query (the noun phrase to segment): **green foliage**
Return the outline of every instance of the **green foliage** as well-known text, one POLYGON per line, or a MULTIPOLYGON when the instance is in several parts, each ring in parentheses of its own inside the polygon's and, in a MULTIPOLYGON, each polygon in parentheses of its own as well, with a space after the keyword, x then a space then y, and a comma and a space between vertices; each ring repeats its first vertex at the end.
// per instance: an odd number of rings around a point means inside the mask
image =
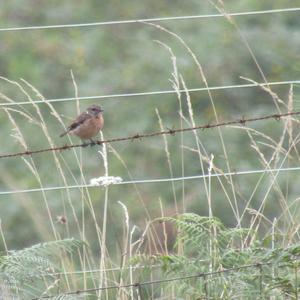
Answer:
POLYGON ((176 280, 162 286, 163 294, 175 288, 177 296, 189 295, 193 300, 197 297, 208 299, 230 299, 242 297, 244 299, 267 296, 295 297, 298 283, 297 275, 299 262, 297 259, 300 254, 300 245, 298 244, 285 248, 277 247, 273 249, 264 246, 262 241, 251 231, 244 229, 227 228, 216 218, 209 218, 189 213, 181 215, 176 218, 160 218, 159 221, 174 223, 178 231, 175 249, 178 254, 168 254, 145 256, 137 256, 133 259, 132 263, 155 264, 159 264, 163 274, 169 278, 182 277, 199 274, 198 278, 176 280))
MULTIPOLYGON (((46 99, 72 97, 75 91, 69 74, 72 68, 78 87, 79 96, 86 96, 163 90, 172 89, 169 81, 173 70, 168 52, 152 40, 159 40, 172 48, 178 64, 178 70, 189 88, 204 87, 193 60, 173 37, 144 23, 96 27, 2 32, 1 37, 0 57, 1 75, 13 80, 24 78, 36 87, 46 99)), ((152 1, 145 3, 141 1, 63 1, 28 1, 26 6, 19 0, 0 2, 1 27, 60 24, 147 18, 161 16, 173 16, 218 13, 208 1, 191 0, 184 5, 179 1, 152 1)), ((259 82, 263 81, 248 51, 234 28, 223 18, 161 22, 165 27, 176 33, 186 41, 201 63, 209 86, 246 83, 239 76, 251 77, 259 82)), ((236 17, 242 33, 249 43, 268 81, 296 79, 299 73, 298 51, 299 47, 298 29, 299 19, 297 13, 276 14, 236 17)), ((159 109, 165 127, 180 127, 176 95, 162 95, 115 99, 97 99, 80 102, 80 110, 96 101, 104 105, 106 122, 104 133, 106 138, 119 137, 159 129, 154 108, 159 109)), ((5 227, 7 242, 12 248, 24 248, 34 241, 48 241, 49 223, 37 226, 32 215, 44 216, 43 206, 40 202, 41 193, 34 193, 27 197, 23 194, 6 196, 0 204, 1 218, 5 227)), ((160 137, 139 142, 114 144, 130 172, 132 179, 170 177, 160 137)), ((219 118, 223 120, 243 116, 259 115, 273 110, 269 96, 258 88, 213 91, 213 97, 219 118)), ((230 154, 229 161, 231 169, 251 169, 262 167, 249 144, 249 139, 245 133, 233 128, 223 131, 225 144, 230 154)), ((0 184, 2 190, 35 188, 40 186, 23 161, 11 159, 2 161, 3 174, 0 184)), ((42 121, 37 117, 32 124, 15 110, 12 114, 19 126, 29 149, 37 149, 49 146, 40 127, 42 121)), ((43 186, 61 186, 64 182, 53 161, 51 153, 33 157, 43 186)), ((161 198, 167 210, 173 208, 171 187, 165 184, 157 187, 140 185, 141 194, 154 217, 159 215, 159 207, 149 200, 161 198)), ((113 197, 128 204, 133 223, 140 224, 147 216, 143 205, 137 205, 139 199, 130 187, 114 187, 113 197)), ((190 93, 196 124, 203 124, 215 121, 207 93, 190 93)), ((168 139, 174 177, 182 175, 180 160, 182 146, 193 149, 195 144, 192 135, 186 133, 182 144, 178 135, 168 139)), ((292 6, 280 1, 241 1, 233 0, 226 4, 226 11, 248 11, 292 6)), ((204 187, 194 182, 186 182, 187 211, 205 214, 207 207, 204 197, 198 192, 204 187)), ((24 150, 12 135, 15 129, 2 109, 0 115, 1 135, 6 137, 0 153, 6 153, 24 150)), ((199 137, 203 140, 207 153, 214 153, 216 167, 224 168, 224 155, 215 130, 199 132, 199 137)), ((218 204, 214 212, 227 225, 236 223, 231 209, 223 199, 224 191, 214 182, 212 192, 218 204)), ((61 145, 68 142, 57 137, 63 128, 44 104, 39 104, 53 145, 61 145)), ((86 180, 104 173, 94 148, 83 151, 83 162, 86 180)), ((69 185, 77 185, 81 174, 72 153, 62 153, 65 175, 69 185)), ((66 124, 76 115, 76 102, 55 102, 55 109, 66 124)), ((8 96, 15 102, 26 101, 27 97, 13 85, 1 81, 0 92, 8 96)), ((193 152, 184 150, 185 175, 199 174, 200 170, 193 152)), ((109 159, 110 173, 129 180, 127 170, 111 153, 109 159)), ((54 215, 59 215, 67 193, 53 191, 49 197, 54 215)), ((247 185, 240 184, 242 190, 238 200, 242 200, 251 194, 256 183, 254 178, 250 178, 247 185)), ((75 235, 76 229, 70 207, 66 208, 71 235, 75 235)), ((31 104, 13 108, 37 115, 31 104)), ((266 217, 278 212, 278 205, 266 206, 266 217)), ((251 201, 251 208, 259 207, 259 189, 251 201)), ((111 235, 119 231, 119 225, 112 221, 108 227, 111 235)), ((75 194, 72 201, 76 211, 80 212, 81 207, 75 194)), ((102 194, 92 192, 94 201, 101 205, 102 194)), ((274 91, 286 95, 287 87, 274 87, 274 91)), ((183 114, 188 121, 186 104, 182 96, 183 114)), ((264 133, 267 123, 261 123, 256 129, 264 133)), ((176 196, 181 195, 180 187, 176 183, 176 196)), ((115 212, 115 201, 111 201, 111 211, 115 212)), ((279 132, 271 124, 272 135, 279 132)), ((21 84, 28 93, 33 94, 25 84, 21 84)), ((98 245, 91 240, 91 247, 95 249, 98 245)), ((89 218, 85 227, 92 227, 89 218)), ((249 220, 246 213, 243 221, 249 220)), ((37 99, 35 92, 32 99, 37 99)), ((262 189, 267 183, 262 182, 262 189)), ((243 210, 242 201, 239 208, 243 210)))
MULTIPOLYGON (((9 251, 8 255, 4 255, 0 256, 0 299, 2 294, 11 297, 17 297, 17 299, 31 299, 32 297, 41 295, 44 290, 55 287, 59 284, 54 273, 60 271, 59 263, 62 263, 67 254, 71 254, 75 250, 81 247, 83 243, 81 241, 73 239, 66 239, 64 240, 60 240, 37 244, 31 247, 16 251, 9 251)), ((72 298, 63 298, 67 300, 72 298)))
MULTIPOLYGON (((144 254, 131 260, 137 263, 149 263, 149 269, 135 272, 132 280, 140 281, 162 275, 174 277, 238 267, 247 264, 268 263, 261 268, 241 269, 237 272, 175 282, 153 292, 150 286, 143 287, 141 298, 151 299, 164 293, 164 297, 205 298, 207 293, 212 298, 254 298, 263 294, 292 298, 296 291, 293 258, 299 254, 298 246, 285 246, 299 242, 299 179, 284 172, 242 176, 214 177, 207 179, 133 185, 119 185, 108 188, 72 189, 66 187, 88 183, 91 178, 101 176, 106 172, 99 154, 100 147, 80 149, 1 161, 1 191, 61 186, 66 189, 28 193, 4 194, 0 203, 1 232, 0 249, 4 246, 21 249, 37 241, 50 241, 53 230, 60 237, 84 236, 91 246, 82 256, 81 268, 99 268, 98 260, 102 262, 101 267, 116 267, 137 249, 134 239, 139 233, 130 226, 135 223, 142 233, 149 220, 161 215, 168 216, 188 211, 208 216, 208 205, 217 219, 188 214, 162 220, 174 224, 178 230, 174 252, 153 256, 144 254), (122 222, 118 200, 127 206, 131 221, 122 222), (150 267, 153 262, 162 266, 157 272, 150 267), (269 234, 273 225, 277 232, 269 234), (55 223, 61 216, 65 221, 55 223)), ((23 78, 38 89, 45 99, 73 97, 76 93, 69 73, 72 69, 80 96, 119 94, 173 89, 170 81, 175 73, 173 62, 188 88, 206 87, 194 60, 179 41, 171 35, 155 27, 142 23, 102 26, 1 32, 0 60, 1 76, 18 81, 18 85, 0 80, 0 101, 17 103, 39 99, 38 93, 18 78, 23 78), (175 57, 154 41, 158 40, 172 49, 175 57)), ((0 131, 3 138, 1 154, 80 142, 75 137, 60 139, 59 134, 75 115, 92 103, 100 103, 105 109, 104 139, 160 130, 155 110, 159 111, 165 129, 191 126, 190 108, 196 125, 278 112, 270 96, 278 95, 280 110, 293 109, 292 98, 299 99, 299 88, 294 89, 295 94, 288 99, 288 86, 272 86, 272 93, 257 87, 211 91, 212 101, 206 91, 190 93, 191 109, 187 102, 187 94, 181 93, 179 102, 176 94, 158 94, 149 96, 93 99, 80 101, 54 102, 52 109, 46 103, 11 106, 0 110, 0 131)), ((299 165, 297 120, 283 118, 278 122, 258 122, 247 126, 213 129, 166 137, 169 151, 164 150, 164 140, 160 137, 133 142, 111 144, 108 153, 109 175, 121 176, 124 180, 189 176, 207 173, 210 157, 214 156, 212 173, 225 173, 241 170, 268 169, 299 165)), ((272 14, 257 14, 232 17, 238 27, 234 27, 225 17, 178 20, 158 22, 186 42, 201 65, 208 87, 249 83, 242 76, 261 82, 299 79, 299 17, 297 11, 272 14)), ((241 12, 294 7, 292 1, 271 0, 189 1, 170 0, 164 1, 113 0, 61 1, 11 0, 0 2, 1 28, 36 25, 65 24, 218 13, 212 2, 228 12, 241 12)), ((72 252, 75 248, 50 242, 1 256, 2 289, 23 299, 62 285, 50 276, 44 284, 43 272, 50 274, 60 269, 59 253, 72 252)), ((73 278, 68 288, 96 287, 100 284, 127 282, 131 275, 123 270, 119 282, 114 272, 96 279, 89 275, 73 278)), ((106 300, 117 296, 113 290, 106 293, 106 300)), ((60 296, 56 299, 73 299, 68 296, 60 296)))

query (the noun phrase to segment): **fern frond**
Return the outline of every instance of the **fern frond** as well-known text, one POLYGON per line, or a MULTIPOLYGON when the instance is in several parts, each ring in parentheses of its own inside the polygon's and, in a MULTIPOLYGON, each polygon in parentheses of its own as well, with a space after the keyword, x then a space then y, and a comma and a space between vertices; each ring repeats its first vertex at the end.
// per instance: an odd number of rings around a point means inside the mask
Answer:
MULTIPOLYGON (((8 255, 0 256, 0 295, 5 294, 12 295, 11 299, 29 299, 40 295, 45 288, 45 281, 42 280, 45 276, 59 270, 58 262, 65 256, 61 254, 73 253, 72 252, 82 246, 83 242, 75 239, 65 239, 37 244, 31 247, 21 250, 9 251, 8 255)), ((48 286, 51 286, 51 276, 46 276, 49 278, 47 282, 48 286)))

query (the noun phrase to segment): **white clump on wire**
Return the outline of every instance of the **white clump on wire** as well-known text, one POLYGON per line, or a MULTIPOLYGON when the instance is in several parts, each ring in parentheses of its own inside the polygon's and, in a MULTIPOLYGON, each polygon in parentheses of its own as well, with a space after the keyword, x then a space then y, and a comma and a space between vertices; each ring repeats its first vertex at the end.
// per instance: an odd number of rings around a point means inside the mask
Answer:
POLYGON ((93 186, 104 186, 104 187, 115 184, 121 183, 124 180, 120 177, 116 176, 103 176, 96 178, 92 178, 90 181, 90 185, 93 186))

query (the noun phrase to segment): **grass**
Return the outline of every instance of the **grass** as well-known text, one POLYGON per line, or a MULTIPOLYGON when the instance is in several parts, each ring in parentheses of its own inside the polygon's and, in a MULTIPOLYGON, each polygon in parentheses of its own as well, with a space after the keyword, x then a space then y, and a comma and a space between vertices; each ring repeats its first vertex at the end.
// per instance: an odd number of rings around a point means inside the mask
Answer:
MULTIPOLYGON (((16 270, 27 268, 26 274, 39 276, 40 281, 26 281, 18 271, 12 277, 18 284, 17 290, 9 285, 0 285, 0 295, 11 292, 21 299, 53 295, 62 299, 147 299, 174 299, 179 296, 188 299, 246 299, 251 297, 277 299, 298 299, 298 261, 299 251, 297 178, 287 175, 281 176, 279 172, 270 172, 251 177, 248 181, 241 177, 228 176, 204 178, 194 186, 184 180, 178 183, 172 182, 167 193, 163 193, 154 185, 148 190, 135 184, 126 190, 116 193, 113 187, 107 186, 94 190, 87 188, 78 188, 75 192, 68 189, 69 185, 87 184, 94 175, 113 176, 112 170, 124 171, 130 179, 134 178, 131 165, 120 147, 105 144, 100 148, 72 150, 66 153, 53 152, 46 158, 32 156, 21 158, 20 163, 30 173, 32 185, 42 188, 39 203, 33 205, 30 196, 21 195, 19 200, 32 220, 40 242, 57 243, 73 237, 85 242, 67 255, 54 255, 57 262, 54 269, 48 269, 42 264, 47 274, 36 274, 36 268, 21 261, 16 270), (209 274, 195 278, 141 285, 135 283, 220 271, 220 274, 209 274), (44 191, 53 176, 66 190, 53 194, 44 191), (224 270, 244 265, 254 266, 228 274, 224 270), (87 172, 88 162, 98 171, 87 172), (220 219, 224 210, 227 217, 226 225, 220 219), (75 291, 88 290, 87 295, 75 291), (110 167, 118 161, 119 168, 110 167), (117 286, 120 288, 104 289, 108 286, 117 286), (129 203, 128 198, 134 199, 134 204, 129 203), (51 166, 48 170, 42 164, 51 166), (92 159, 89 155, 96 154, 92 159)), ((155 139, 154 152, 157 148, 165 163, 163 170, 171 177, 190 175, 191 170, 197 170, 197 174, 232 173, 240 152, 252 153, 251 163, 266 170, 296 165, 299 160, 299 136, 297 129, 299 121, 292 117, 286 117, 278 124, 267 127, 230 126, 216 129, 209 137, 214 141, 207 143, 207 133, 194 130, 191 134, 182 134, 174 140, 165 136, 155 139), (229 140, 238 134, 240 146, 234 148, 229 140)), ((17 89, 31 102, 30 109, 20 105, 15 108, 3 107, 13 131, 16 144, 24 150, 32 148, 32 131, 21 123, 29 122, 44 145, 55 146, 59 142, 51 129, 53 123, 65 129, 65 118, 57 110, 38 90, 25 80, 18 82, 2 78, 13 89, 17 89), (34 99, 42 100, 44 105, 36 104, 34 99)), ((176 54, 165 42, 157 41, 169 55, 172 67, 170 82, 177 95, 176 123, 180 128, 197 125, 198 114, 184 78, 178 66, 176 54)), ((160 25, 145 23, 150 27, 172 37, 184 48, 188 56, 195 64, 204 87, 209 87, 201 62, 181 37, 160 25)), ((282 99, 268 87, 259 87, 269 96, 276 111, 294 111, 293 86, 286 99, 282 99)), ((5 255, 1 256, 0 267, 4 273, 9 264, 4 261, 11 257, 5 224, 0 225, 2 243, 5 247, 5 255)), ((219 122, 222 117, 215 103, 213 93, 208 89, 207 93, 214 122, 219 122)), ((162 130, 168 127, 162 111, 156 107, 157 126, 162 130)), ((229 19, 240 35, 252 58, 257 62, 249 44, 233 20, 229 19)), ((141 174, 151 169, 155 162, 143 157, 146 168, 141 168, 141 174)), ((71 72, 76 98, 79 94, 75 78, 71 72)), ((16 183, 4 174, 4 181, 14 187, 16 183)), ((10 104, 16 102, 2 93, 1 98, 10 104)), ((81 103, 75 102, 77 113, 81 110, 81 103)), ((43 259, 43 253, 39 250, 42 262, 53 263, 43 259)))

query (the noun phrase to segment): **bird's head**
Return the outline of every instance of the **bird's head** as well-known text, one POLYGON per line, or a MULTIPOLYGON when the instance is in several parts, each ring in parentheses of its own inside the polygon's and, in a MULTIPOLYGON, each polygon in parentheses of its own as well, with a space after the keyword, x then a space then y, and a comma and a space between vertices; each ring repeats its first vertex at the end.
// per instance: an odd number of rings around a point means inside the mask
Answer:
POLYGON ((100 106, 94 105, 91 106, 87 108, 87 113, 93 116, 96 116, 103 112, 103 110, 100 106))

